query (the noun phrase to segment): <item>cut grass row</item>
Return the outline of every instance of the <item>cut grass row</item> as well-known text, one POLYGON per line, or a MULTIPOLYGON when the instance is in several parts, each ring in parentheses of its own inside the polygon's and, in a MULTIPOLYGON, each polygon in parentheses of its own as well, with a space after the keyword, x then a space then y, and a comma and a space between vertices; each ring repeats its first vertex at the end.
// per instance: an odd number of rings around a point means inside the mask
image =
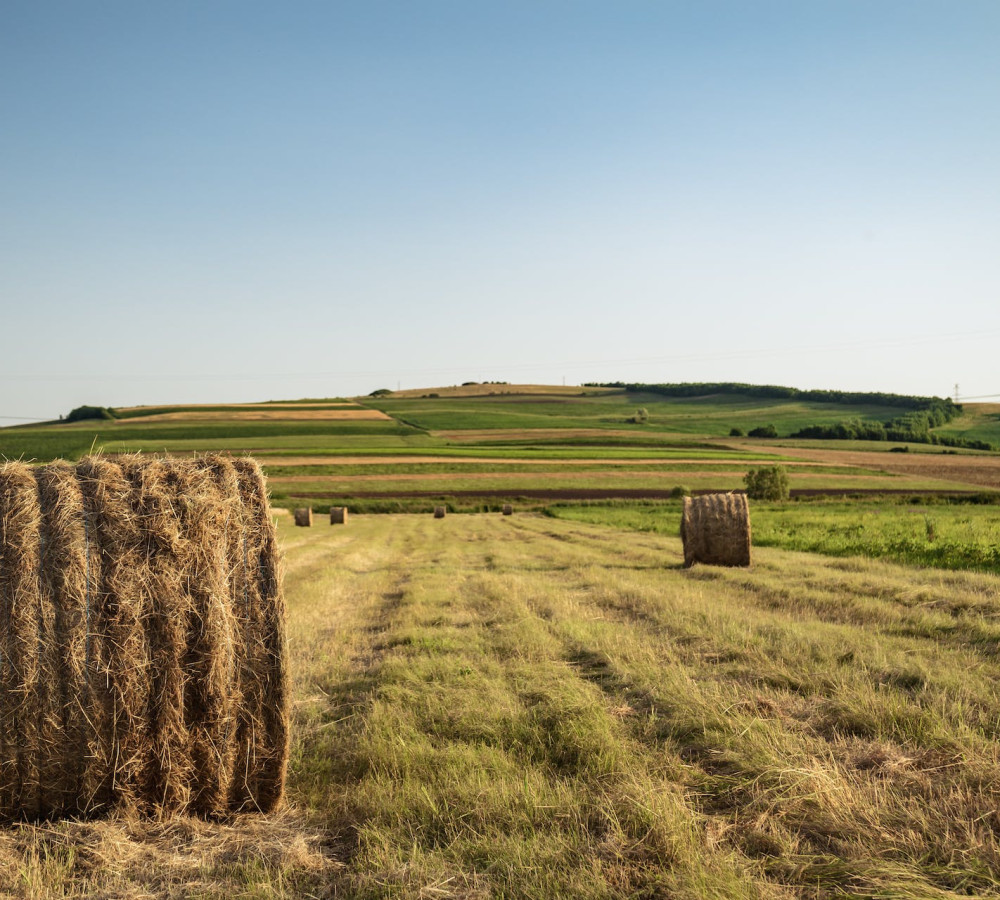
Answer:
POLYGON ((538 519, 367 520, 352 535, 289 535, 289 575, 298 693, 311 701, 300 706, 292 784, 298 802, 316 811, 346 856, 329 889, 357 897, 422 896, 761 898, 855 896, 929 899, 994 893, 999 887, 994 787, 1000 774, 997 747, 996 579, 965 575, 935 576, 877 563, 850 564, 765 549, 753 572, 680 571, 680 542, 646 534, 625 542, 604 528, 538 519))
POLYGON ((92 896, 197 897, 201 900, 289 900, 302 897, 409 898, 647 898, 773 900, 855 897, 938 900, 1000 893, 1000 830, 997 826, 1000 580, 993 576, 920 570, 864 560, 840 560, 763 548, 752 570, 682 569, 678 538, 540 517, 360 517, 343 529, 297 529, 282 522, 295 709, 289 787, 293 810, 282 819, 225 824, 105 822, 20 825, 0 833, 1 892, 21 900, 73 900, 92 896))

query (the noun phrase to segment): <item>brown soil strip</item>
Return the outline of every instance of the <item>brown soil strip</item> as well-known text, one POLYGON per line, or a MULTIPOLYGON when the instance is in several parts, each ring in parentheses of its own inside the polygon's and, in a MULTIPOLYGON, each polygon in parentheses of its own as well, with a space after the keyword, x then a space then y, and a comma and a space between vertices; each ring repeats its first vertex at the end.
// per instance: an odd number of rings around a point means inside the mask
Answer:
MULTIPOLYGON (((444 472, 440 473, 399 473, 339 476, 318 474, 310 475, 283 475, 270 477, 269 481, 274 484, 288 484, 314 482, 332 478, 362 483, 371 482, 437 481, 474 480, 497 480, 524 479, 525 473, 513 472, 483 472, 461 473, 444 472)), ((704 473, 674 470, 662 472, 618 473, 603 471, 579 474, 574 477, 598 481, 610 475, 620 477, 632 475, 646 479, 676 482, 685 477, 704 473)), ((746 469, 720 470, 710 472, 714 476, 743 478, 746 469)), ((797 479, 830 478, 829 473, 816 473, 806 472, 796 474, 797 479)), ((853 475, 845 473, 858 480, 868 480, 886 476, 872 475, 853 475)), ((567 477, 559 473, 550 473, 552 478, 567 477)))
POLYGON ((1000 455, 975 456, 959 454, 919 453, 915 452, 902 454, 872 451, 830 450, 810 448, 782 447, 776 449, 783 454, 822 464, 836 464, 880 469, 894 474, 913 475, 993 488, 1000 488, 1000 455))
MULTIPOLYGON (((285 457, 275 456, 265 457, 260 460, 265 467, 284 466, 327 465, 333 466, 350 465, 452 464, 570 466, 600 466, 610 468, 625 466, 668 466, 676 464, 698 464, 708 466, 744 466, 773 464, 773 460, 763 458, 746 460, 683 458, 644 458, 640 459, 618 458, 577 458, 571 459, 455 457, 443 456, 293 456, 285 457)), ((782 463, 788 467, 824 465, 851 468, 847 463, 819 463, 807 460, 782 463)))
MULTIPOLYGON (((670 499, 672 494, 670 490, 647 489, 580 489, 539 489, 428 491, 351 492, 347 493, 311 492, 292 494, 290 498, 315 500, 336 499, 348 496, 363 499, 431 498, 451 497, 458 498, 511 498, 518 497, 551 501, 566 500, 641 499, 670 499)), ((880 495, 901 496, 921 496, 960 497, 978 494, 975 490, 888 489, 817 488, 792 489, 791 497, 820 496, 859 496, 876 497, 880 495)), ((714 489, 691 491, 695 495, 714 493, 714 489)))
POLYGON ((239 421, 280 421, 303 420, 313 421, 366 420, 389 421, 390 417, 378 410, 359 408, 328 409, 288 408, 276 409, 260 407, 260 408, 238 408, 231 411, 195 411, 159 413, 135 417, 126 420, 129 424, 136 423, 182 421, 216 421, 220 422, 239 421))

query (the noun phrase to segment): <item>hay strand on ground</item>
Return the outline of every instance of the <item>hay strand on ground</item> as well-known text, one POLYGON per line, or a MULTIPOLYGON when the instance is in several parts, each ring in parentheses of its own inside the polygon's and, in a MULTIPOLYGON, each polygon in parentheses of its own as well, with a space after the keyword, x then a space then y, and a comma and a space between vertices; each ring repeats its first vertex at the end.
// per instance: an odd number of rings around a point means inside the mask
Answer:
POLYGON ((303 507, 294 509, 294 522, 296 526, 309 527, 313 525, 313 511, 311 507, 303 507))
POLYGON ((214 817, 236 810, 273 810, 282 798, 288 754, 288 698, 284 622, 275 533, 262 474, 256 462, 214 456, 199 460, 85 459, 74 467, 60 462, 35 469, 19 462, 0 465, 0 820, 98 814, 111 810, 162 816, 178 811, 214 817))
POLYGON ((331 507, 330 512, 330 524, 347 524, 348 516, 348 507, 331 507))
POLYGON ((726 566, 749 566, 751 562, 751 533, 748 501, 746 495, 741 493, 719 493, 684 498, 681 526, 685 566, 701 563, 726 566))

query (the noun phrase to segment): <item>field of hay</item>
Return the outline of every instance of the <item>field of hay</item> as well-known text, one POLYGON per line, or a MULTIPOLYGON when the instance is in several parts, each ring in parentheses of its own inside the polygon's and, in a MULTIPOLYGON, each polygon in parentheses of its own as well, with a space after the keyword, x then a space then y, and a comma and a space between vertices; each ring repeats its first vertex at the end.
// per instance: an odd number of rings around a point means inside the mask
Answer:
POLYGON ((1000 577, 755 547, 753 569, 682 568, 681 542, 675 536, 517 513, 433 519, 430 515, 352 517, 349 527, 296 528, 281 516, 295 701, 289 808, 276 820, 67 823, 13 826, 0 833, 0 896, 47 899, 92 897, 292 898, 296 897, 781 898, 994 896, 1000 891, 998 644, 1000 633, 1000 577))

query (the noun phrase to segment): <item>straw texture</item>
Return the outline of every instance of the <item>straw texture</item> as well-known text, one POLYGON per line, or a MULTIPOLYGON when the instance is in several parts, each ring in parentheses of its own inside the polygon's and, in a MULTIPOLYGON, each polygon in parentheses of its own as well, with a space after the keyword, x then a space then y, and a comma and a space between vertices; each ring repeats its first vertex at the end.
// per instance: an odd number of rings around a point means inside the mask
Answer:
POLYGON ((434 518, 444 518, 446 514, 446 507, 442 506, 435 506, 433 513, 434 518))
POLYGON ((213 817, 240 810, 271 811, 282 799, 288 750, 288 690, 277 547, 263 477, 256 462, 213 456, 195 460, 85 458, 76 466, 61 462, 35 468, 18 462, 0 465, 0 820, 84 816, 119 810, 162 817, 178 811, 213 817))
POLYGON ((348 507, 331 507, 330 512, 330 524, 347 524, 348 518, 348 507))
POLYGON ((303 507, 294 509, 294 522, 296 526, 311 527, 313 523, 313 511, 311 507, 303 507))
POLYGON ((720 493, 684 498, 681 526, 685 566, 701 563, 728 566, 749 566, 751 562, 751 533, 748 501, 744 493, 720 493))
POLYGON ((504 504, 502 508, 502 515, 509 516, 513 514, 513 508, 512 504, 504 504))

